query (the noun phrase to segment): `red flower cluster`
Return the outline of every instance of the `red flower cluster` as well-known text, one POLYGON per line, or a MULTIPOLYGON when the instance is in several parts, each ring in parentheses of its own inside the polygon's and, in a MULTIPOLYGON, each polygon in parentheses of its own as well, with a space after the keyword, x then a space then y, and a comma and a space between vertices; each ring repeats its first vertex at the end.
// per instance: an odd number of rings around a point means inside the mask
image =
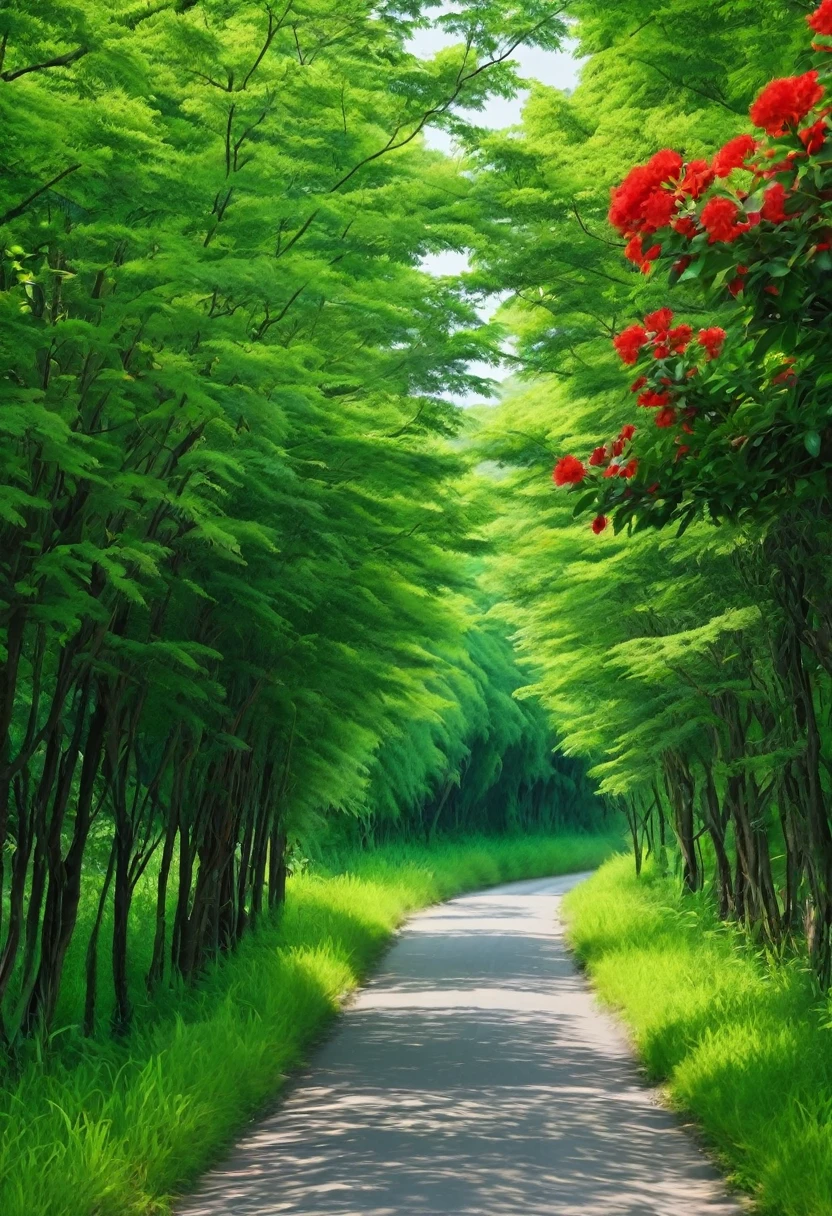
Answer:
POLYGON ((799 132, 799 136, 809 156, 819 153, 824 146, 829 133, 829 129, 825 115, 810 126, 799 132))
POLYGON ((697 338, 697 342, 705 349, 708 361, 715 359, 720 355, 727 336, 725 330, 720 327, 712 327, 707 329, 701 330, 697 338))
POLYGON ((812 14, 807 17, 807 23, 814 32, 823 36, 832 37, 832 0, 822 0, 820 7, 812 14))
MULTIPOLYGON (((647 346, 655 360, 664 360, 672 356, 684 354, 693 337, 693 330, 689 325, 683 324, 673 327, 674 314, 670 308, 664 307, 644 317, 643 325, 636 324, 628 327, 614 339, 613 344, 625 365, 633 365, 647 346)), ((658 407, 668 403, 669 398, 666 392, 650 389, 646 392, 640 391, 648 385, 647 377, 642 376, 635 381, 631 387, 632 392, 641 393, 638 404, 658 407)))
MULTIPOLYGON (((589 467, 596 468, 603 465, 607 465, 602 475, 603 479, 618 478, 628 480, 634 477, 638 469, 638 460, 632 457, 623 464, 619 461, 636 432, 636 428, 632 423, 623 426, 617 438, 609 444, 599 446, 594 449, 587 462, 589 467)), ((558 487, 581 484, 587 476, 588 468, 578 458, 568 455, 558 461, 553 472, 553 480, 558 487)), ((606 521, 596 529, 596 533, 602 531, 606 525, 606 521)))
POLYGON ((688 164, 679 188, 681 193, 695 200, 699 199, 710 187, 713 183, 715 178, 715 172, 706 160, 695 160, 688 164))
POLYGON ((712 166, 715 176, 721 178, 727 178, 733 170, 746 167, 747 161, 756 152, 758 145, 756 140, 750 135, 740 135, 729 141, 715 156, 712 166))
POLYGON ((641 236, 636 235, 630 239, 624 250, 625 257, 637 265, 644 274, 649 273, 652 263, 661 255, 661 244, 653 244, 645 251, 641 236))
POLYGON ((611 224, 627 237, 642 233, 651 233, 668 224, 676 208, 676 190, 683 167, 683 157, 677 152, 667 149, 655 154, 646 165, 635 167, 619 187, 613 189, 609 219, 611 224), (665 188, 670 184, 672 189, 665 188))
POLYGON ((648 334, 642 326, 632 325, 626 329, 614 339, 614 345, 623 362, 628 365, 635 364, 642 348, 648 341, 648 334))
POLYGON ((773 81, 764 89, 751 107, 750 115, 754 124, 773 136, 781 136, 791 129, 797 127, 824 95, 824 87, 819 84, 817 69, 799 76, 783 78, 773 81))
POLYGON ((763 205, 761 211, 762 219, 775 224, 781 224, 789 218, 785 210, 785 203, 789 196, 784 186, 780 183, 774 183, 765 191, 763 205))
POLYGON ((586 476, 586 468, 580 460, 570 454, 560 459, 553 470, 553 480, 558 487, 573 484, 580 484, 586 476))
POLYGON ((638 400, 638 405, 647 408, 660 408, 668 405, 671 400, 671 395, 667 390, 659 391, 654 391, 649 389, 639 395, 638 400))
POLYGON ((741 219, 744 213, 733 200, 723 197, 714 197, 708 201, 703 209, 700 219, 702 226, 709 235, 709 244, 722 243, 732 243, 753 226, 751 219, 741 219))
MULTIPOLYGON (((626 240, 625 257, 647 274, 664 252, 671 267, 671 284, 693 264, 705 283, 722 284, 731 295, 753 294, 755 310, 779 317, 793 306, 792 293, 782 293, 776 267, 766 265, 791 238, 791 231, 773 232, 785 224, 798 230, 797 254, 787 264, 797 274, 827 274, 832 240, 828 207, 832 192, 829 157, 832 152, 832 71, 824 68, 773 81, 756 97, 749 114, 762 135, 741 134, 728 141, 711 160, 687 160, 679 153, 666 148, 633 169, 612 193, 609 220, 626 240), (737 252, 707 249, 738 243, 737 252), (742 171, 747 179, 731 178, 742 171)), ((631 387, 640 408, 652 409, 657 428, 670 431, 670 441, 661 445, 667 459, 679 461, 697 450, 707 424, 720 413, 713 405, 707 364, 721 356, 728 336, 718 325, 695 332, 689 324, 674 325, 673 311, 663 307, 614 337, 614 346, 625 366, 639 365, 631 387)), ((598 491, 597 512, 590 527, 597 536, 610 525, 605 513, 625 502, 642 506, 660 488, 647 471, 642 483, 620 485, 637 475, 639 464, 629 449, 636 427, 627 424, 615 439, 595 448, 585 463, 570 455, 559 460, 553 474, 557 485, 574 486, 589 478, 598 491)), ((814 49, 832 52, 832 0, 813 0, 819 6, 806 20, 821 41, 814 49)), ((794 358, 786 358, 766 379, 790 392, 799 380, 794 358)))

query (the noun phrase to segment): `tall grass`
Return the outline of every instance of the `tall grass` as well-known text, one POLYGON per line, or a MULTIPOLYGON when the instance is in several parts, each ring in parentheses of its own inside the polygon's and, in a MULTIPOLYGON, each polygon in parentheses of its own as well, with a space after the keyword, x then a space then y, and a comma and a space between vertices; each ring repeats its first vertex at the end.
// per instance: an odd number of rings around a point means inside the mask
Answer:
POLYGON ((759 1211, 780 1216, 829 1216, 832 1211, 832 1033, 829 1001, 821 997, 806 967, 798 961, 776 963, 754 953, 732 928, 719 924, 706 901, 681 897, 675 884, 649 870, 639 882, 633 874, 631 858, 616 858, 568 896, 565 906, 571 940, 603 1000, 620 1009, 651 1077, 665 1082, 670 1099, 677 1108, 693 1114, 735 1182, 755 1197, 759 1211))
MULTIPOLYGON (((278 1091, 288 1069, 298 1063, 335 1014, 344 995, 358 984, 396 927, 410 911, 459 892, 507 880, 593 868, 621 842, 596 836, 469 840, 423 848, 403 846, 340 859, 336 871, 292 877, 286 905, 277 918, 249 937, 234 956, 215 968, 194 988, 168 992, 154 1005, 140 1008, 137 1028, 127 1041, 85 1041, 70 1024, 46 1052, 28 1061, 16 1078, 0 1079, 0 1213, 4 1216, 156 1216, 171 1212, 171 1195, 194 1179, 249 1116, 278 1091)), ((136 930, 138 960, 144 956, 142 933, 152 934, 152 907, 148 900, 148 921, 136 930)))

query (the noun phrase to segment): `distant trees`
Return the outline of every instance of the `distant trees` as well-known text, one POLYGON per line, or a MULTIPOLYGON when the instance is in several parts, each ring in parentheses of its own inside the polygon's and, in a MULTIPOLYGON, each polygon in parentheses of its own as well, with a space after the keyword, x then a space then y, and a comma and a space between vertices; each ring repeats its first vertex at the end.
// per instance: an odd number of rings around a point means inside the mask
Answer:
POLYGON ((463 459, 445 442, 458 428, 458 412, 442 395, 476 383, 467 362, 488 355, 490 336, 457 286, 418 271, 426 250, 465 244, 473 215, 470 179, 416 139, 427 121, 458 123, 450 107, 463 95, 468 106, 514 80, 506 56, 519 39, 554 46, 564 26, 549 5, 494 3, 444 23, 460 32, 461 46, 423 64, 404 49, 417 17, 394 6, 194 0, 155 4, 59 2, 44 10, 13 0, 0 16, 0 100, 4 141, 0 202, 0 637, 0 1036, 9 1040, 52 1022, 82 898, 98 900, 86 953, 86 1030, 94 1030, 101 952, 110 949, 116 1031, 130 1024, 129 925, 136 884, 151 871, 157 884, 155 938, 146 982, 152 990, 171 971, 190 978, 284 897, 286 833, 311 813, 363 807, 379 746, 415 717, 439 722, 448 705, 428 684, 449 679, 477 610, 468 599, 467 554, 479 546, 465 493, 463 459))

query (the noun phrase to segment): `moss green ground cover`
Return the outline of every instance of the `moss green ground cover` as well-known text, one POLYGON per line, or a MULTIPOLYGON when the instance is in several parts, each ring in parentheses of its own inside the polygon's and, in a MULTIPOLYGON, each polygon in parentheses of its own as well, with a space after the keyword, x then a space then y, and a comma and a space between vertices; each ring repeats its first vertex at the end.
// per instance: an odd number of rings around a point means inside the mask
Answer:
POLYGON ((674 883, 648 871, 640 881, 633 876, 631 858, 615 858, 566 899, 570 939, 603 1000, 621 1011, 651 1077, 665 1082, 672 1105, 694 1115, 734 1181, 754 1196, 760 1211, 781 1216, 829 1216, 832 1211, 832 1013, 804 967, 795 961, 775 966, 742 944, 735 929, 718 924, 706 902, 680 898, 674 883))
MULTIPOLYGON (((171 1212, 171 1195, 195 1177, 247 1118, 278 1091, 287 1071, 297 1064, 334 1015, 344 995, 360 982, 395 928, 410 911, 460 892, 514 879, 586 869, 597 865, 621 842, 598 836, 470 840, 425 848, 400 846, 340 861, 341 873, 307 874, 290 879, 288 903, 276 922, 264 926, 243 943, 235 956, 203 979, 199 986, 143 1008, 133 1035, 122 1043, 84 1041, 71 1026, 58 1035, 45 1065, 34 1057, 16 1078, 0 1078, 0 1213, 4 1216, 144 1216, 171 1212)), ((142 953, 137 940, 137 967, 142 953)))

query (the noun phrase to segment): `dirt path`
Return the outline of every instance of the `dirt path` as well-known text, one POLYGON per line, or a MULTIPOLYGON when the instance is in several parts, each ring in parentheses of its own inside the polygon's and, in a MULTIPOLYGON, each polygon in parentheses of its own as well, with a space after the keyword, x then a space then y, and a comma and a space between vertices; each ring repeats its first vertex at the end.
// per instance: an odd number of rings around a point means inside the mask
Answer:
POLYGON ((737 1216, 741 1209, 729 1200, 716 1174, 690 1138, 643 1084, 615 1022, 599 1011, 563 945, 558 918, 559 897, 582 876, 513 884, 451 901, 411 919, 377 975, 348 1010, 335 1033, 279 1110, 253 1128, 180 1211, 183 1216, 475 1216, 737 1216))

